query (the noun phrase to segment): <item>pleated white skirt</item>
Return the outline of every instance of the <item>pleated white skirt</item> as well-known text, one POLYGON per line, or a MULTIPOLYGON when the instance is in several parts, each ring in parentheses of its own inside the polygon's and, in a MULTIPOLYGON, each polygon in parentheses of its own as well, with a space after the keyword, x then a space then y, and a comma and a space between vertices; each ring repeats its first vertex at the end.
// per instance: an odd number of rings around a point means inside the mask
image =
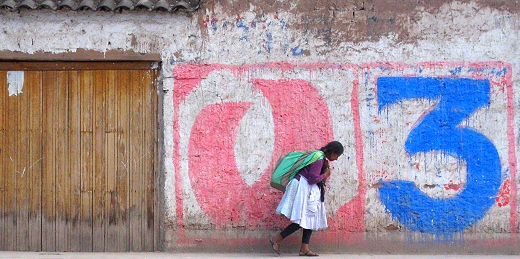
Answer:
POLYGON ((290 181, 276 211, 277 214, 286 216, 291 222, 299 224, 302 228, 316 230, 326 229, 328 227, 327 223, 325 206, 323 202, 321 202, 320 197, 321 193, 319 187, 315 184, 309 185, 305 177, 301 176, 300 180, 294 179, 290 181))

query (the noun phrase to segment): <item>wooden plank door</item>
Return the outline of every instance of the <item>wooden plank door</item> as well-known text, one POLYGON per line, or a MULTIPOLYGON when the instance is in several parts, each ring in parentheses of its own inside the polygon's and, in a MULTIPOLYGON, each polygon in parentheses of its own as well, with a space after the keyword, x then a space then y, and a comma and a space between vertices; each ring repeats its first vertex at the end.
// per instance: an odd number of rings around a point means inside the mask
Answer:
POLYGON ((0 250, 39 251, 153 251, 158 244, 157 168, 157 65, 148 62, 120 63, 0 63, 0 178, 0 250))

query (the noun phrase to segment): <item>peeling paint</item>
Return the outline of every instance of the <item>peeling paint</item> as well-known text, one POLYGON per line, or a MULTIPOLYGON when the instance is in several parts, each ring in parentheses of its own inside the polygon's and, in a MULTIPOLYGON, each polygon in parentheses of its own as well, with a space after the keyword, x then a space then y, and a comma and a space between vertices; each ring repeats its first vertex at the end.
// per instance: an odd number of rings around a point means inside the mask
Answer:
POLYGON ((16 96, 22 93, 24 82, 24 71, 9 71, 7 72, 7 76, 8 88, 9 96, 16 96))

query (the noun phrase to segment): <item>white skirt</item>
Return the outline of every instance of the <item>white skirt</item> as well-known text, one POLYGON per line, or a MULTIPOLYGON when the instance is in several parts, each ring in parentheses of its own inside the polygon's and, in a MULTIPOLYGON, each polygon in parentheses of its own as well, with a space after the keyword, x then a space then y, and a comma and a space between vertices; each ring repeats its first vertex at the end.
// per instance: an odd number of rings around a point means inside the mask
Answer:
POLYGON ((316 230, 326 229, 328 226, 326 216, 326 212, 324 204, 320 199, 321 193, 319 187, 315 184, 309 185, 305 177, 301 176, 300 180, 294 179, 290 181, 276 211, 277 214, 286 216, 291 222, 299 224, 301 228, 316 230))

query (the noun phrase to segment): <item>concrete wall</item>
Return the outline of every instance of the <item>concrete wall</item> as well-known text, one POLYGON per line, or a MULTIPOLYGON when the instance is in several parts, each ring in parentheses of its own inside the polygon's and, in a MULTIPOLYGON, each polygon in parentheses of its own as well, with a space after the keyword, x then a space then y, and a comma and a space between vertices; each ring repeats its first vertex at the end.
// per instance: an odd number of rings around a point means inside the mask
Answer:
MULTIPOLYGON (((202 7, 194 13, 126 12, 120 13, 31 11, 7 12, 0 14, 0 50, 27 53, 45 52, 60 53, 88 50, 103 52, 115 50, 160 54, 162 65, 164 140, 164 244, 165 250, 265 250, 267 238, 289 222, 274 213, 282 193, 269 187, 270 173, 277 158, 287 151, 319 148, 331 140, 339 140, 346 145, 345 155, 335 162, 326 200, 330 230, 315 234, 311 244, 319 251, 519 253, 518 232, 518 191, 517 168, 519 96, 518 49, 519 6, 513 1, 322 1, 223 1, 202 1, 202 7)), ((298 244, 298 235, 288 240, 286 250, 298 244)))

